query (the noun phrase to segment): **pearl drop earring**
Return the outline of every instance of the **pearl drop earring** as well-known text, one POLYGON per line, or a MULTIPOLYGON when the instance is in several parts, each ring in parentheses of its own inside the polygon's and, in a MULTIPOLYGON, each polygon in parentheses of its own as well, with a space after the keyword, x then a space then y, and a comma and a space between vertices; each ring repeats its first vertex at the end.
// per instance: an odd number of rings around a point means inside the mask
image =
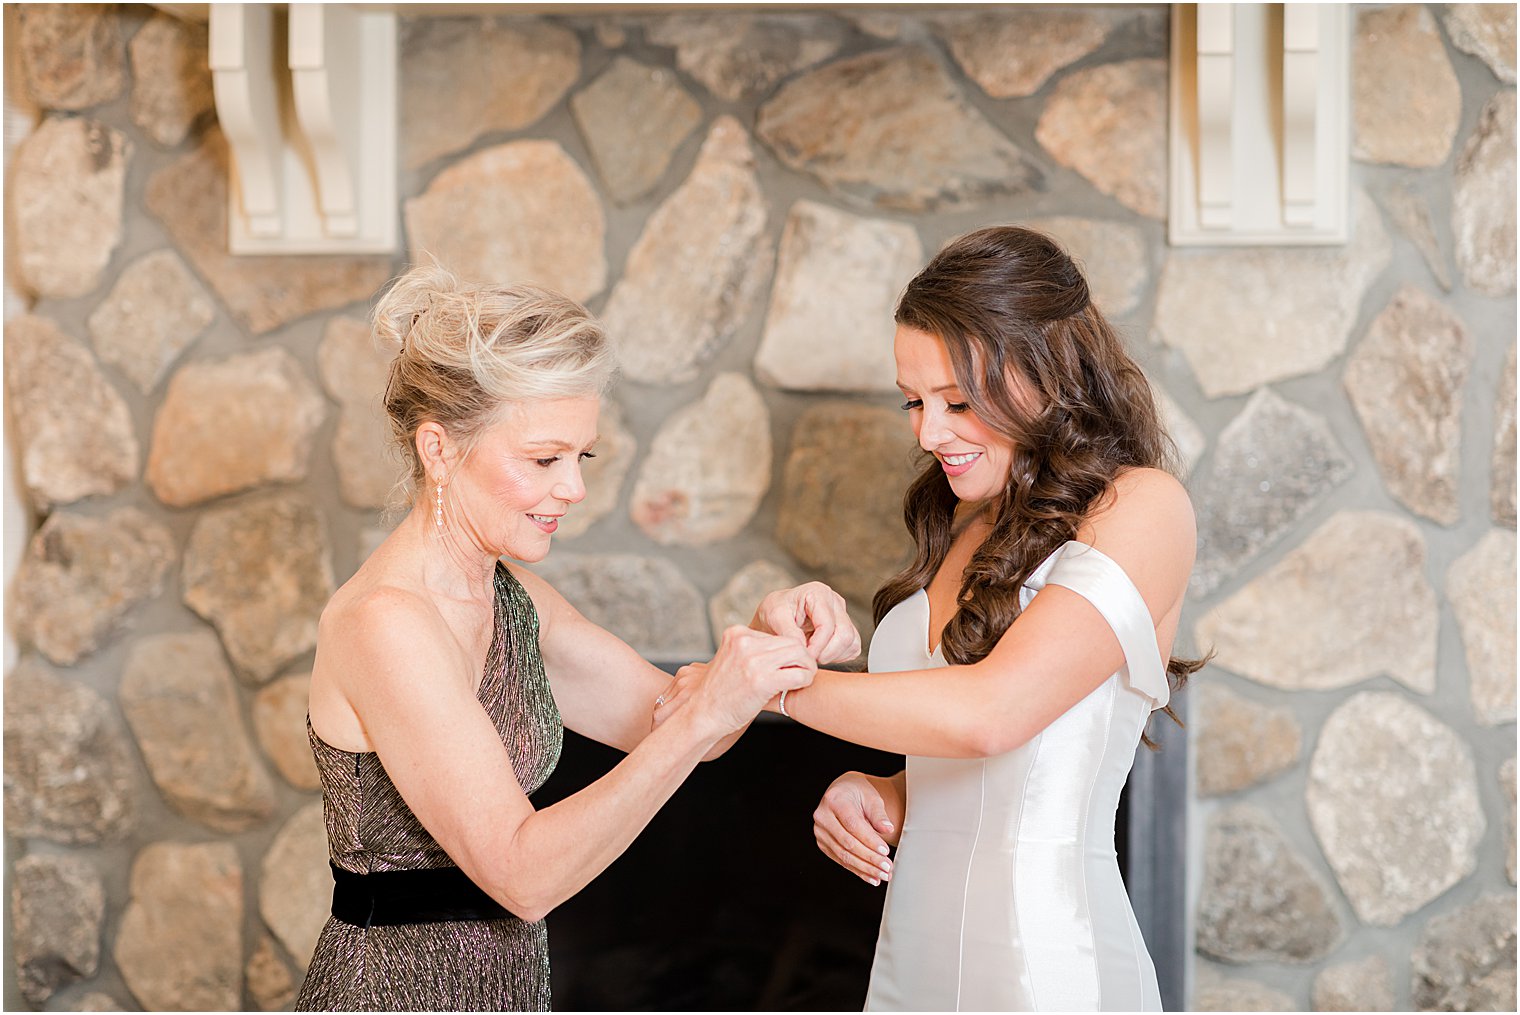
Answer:
POLYGON ((440 534, 443 528, 443 486, 440 482, 436 487, 435 512, 435 525, 440 534))

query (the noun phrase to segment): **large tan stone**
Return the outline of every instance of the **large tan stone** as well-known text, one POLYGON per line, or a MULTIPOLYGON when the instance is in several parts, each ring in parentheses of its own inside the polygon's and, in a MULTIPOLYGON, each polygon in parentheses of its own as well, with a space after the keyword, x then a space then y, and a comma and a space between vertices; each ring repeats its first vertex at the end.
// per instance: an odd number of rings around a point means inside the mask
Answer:
POLYGON ((1290 708, 1260 704, 1216 682, 1201 683, 1196 692, 1197 792, 1202 798, 1228 794, 1271 779, 1292 767, 1298 760, 1302 745, 1301 729, 1290 708))
POLYGON ((582 475, 586 490, 585 499, 570 508, 560 522, 555 535, 559 540, 579 537, 621 504, 621 489, 638 450, 637 442, 627 427, 621 405, 609 395, 602 400, 599 422, 599 440, 593 453, 596 457, 582 462, 582 475))
POLYGON ((1386 959, 1380 955, 1372 955, 1358 961, 1342 963, 1324 968, 1315 978, 1312 989, 1312 1003, 1315 1011, 1392 1011, 1394 1003, 1390 971, 1386 959))
POLYGON ((651 539, 665 545, 703 545, 735 536, 748 524, 770 484, 772 461, 770 415, 758 391, 744 375, 729 372, 717 376, 701 399, 672 413, 655 436, 630 498, 630 516, 651 539))
POLYGON ((1500 81, 1510 84, 1516 83, 1516 11, 1514 5, 1498 3, 1457 3, 1446 5, 1445 25, 1452 42, 1458 49, 1477 56, 1487 64, 1500 81))
POLYGON ((71 665, 96 650, 125 625, 135 606, 162 593, 165 576, 176 555, 171 532, 135 508, 125 507, 98 518, 55 511, 34 535, 16 574, 11 605, 15 632, 58 665, 71 665))
POLYGON ((323 386, 341 406, 331 452, 338 472, 339 488, 345 502, 355 508, 382 508, 389 505, 407 471, 391 442, 391 424, 384 406, 384 396, 394 351, 379 346, 366 323, 348 317, 334 317, 327 323, 318 352, 318 369, 323 386))
POLYGON ((708 603, 708 614, 714 633, 719 636, 730 626, 749 626, 762 599, 771 592, 796 586, 798 582, 794 576, 784 568, 767 560, 756 560, 735 572, 726 584, 708 603))
POLYGON ((29 95, 39 107, 79 111, 111 100, 120 94, 125 83, 122 30, 115 4, 30 3, 17 5, 18 49, 29 95))
POLYGON ((370 298, 393 274, 389 256, 310 255, 306 256, 235 256, 228 252, 228 155, 226 143, 219 130, 210 129, 199 146, 153 174, 146 185, 145 202, 149 211, 162 221, 178 247, 243 326, 255 334, 263 334, 315 311, 332 309, 370 298))
POLYGON ((24 287, 39 297, 69 298, 86 295, 98 285, 112 254, 121 241, 125 177, 132 147, 124 135, 101 122, 80 118, 61 118, 44 121, 18 148, 8 171, 9 209, 11 220, 9 259, 24 287))
POLYGON ((629 379, 649 384, 686 382, 729 340, 751 312, 764 281, 772 250, 765 235, 767 208, 754 168, 754 155, 745 131, 733 117, 724 115, 715 120, 689 178, 652 214, 630 253, 622 277, 613 290, 603 315, 607 329, 619 346, 623 371, 629 379))
POLYGON ((1299 1011, 1303 1006, 1285 994, 1258 981, 1235 977, 1227 977, 1200 963, 1190 1010, 1202 1012, 1232 1012, 1299 1011))
POLYGON ((217 831, 233 833, 256 826, 274 810, 274 788, 243 727, 232 676, 225 663, 217 639, 209 630, 162 635, 141 639, 128 655, 118 696, 153 780, 169 803, 182 814, 217 831))
POLYGON ((1430 920, 1411 959, 1412 1003, 1419 1011, 1512 1011, 1516 1009, 1516 898, 1514 893, 1488 892, 1468 905, 1430 920))
POLYGON ((245 967, 245 983, 248 993, 261 1010, 268 1011, 283 1009, 297 997, 297 985, 285 963, 278 955, 273 939, 269 934, 262 934, 245 967))
POLYGON ((1383 193, 1383 205, 1396 227, 1418 250, 1443 292, 1451 292, 1453 285, 1447 259, 1435 234, 1432 214, 1429 200, 1405 181, 1391 186, 1383 193))
POLYGON ((1516 424, 1516 345, 1512 342, 1503 365, 1495 406, 1493 449, 1491 458, 1490 507, 1492 520, 1496 523, 1514 528, 1516 524, 1516 471, 1517 455, 1516 424))
POLYGON ((912 547, 902 516, 902 496, 914 477, 919 453, 902 413, 848 402, 825 402, 808 408, 792 426, 792 444, 785 466, 776 539, 802 564, 822 573, 825 580, 850 602, 869 603, 877 587, 908 561, 912 547))
POLYGON ((613 201, 622 206, 648 194, 660 181, 678 147, 701 122, 701 109, 668 68, 647 66, 620 55, 596 80, 573 96, 570 103, 579 130, 613 201))
POLYGON ((756 133, 788 167, 814 175, 833 191, 856 202, 910 212, 967 208, 995 198, 1020 195, 1042 186, 1042 176, 1031 159, 975 110, 929 51, 917 46, 900 46, 833 62, 789 82, 759 110, 756 133))
POLYGON ((1370 326, 1367 335, 1351 354, 1342 377, 1385 483, 1394 497, 1414 512, 1449 526, 1459 519, 1462 393, 1473 358, 1473 344, 1462 321, 1454 313, 1413 285, 1405 283, 1370 326))
POLYGON ((993 9, 940 15, 932 19, 936 33, 944 39, 958 64, 989 96, 999 99, 1029 96, 1040 90, 1054 73, 1100 48, 1120 18, 1107 11, 993 9))
POLYGON ((310 791, 319 789, 321 784, 306 726, 310 681, 310 672, 283 676, 260 690, 255 697, 252 710, 253 725, 263 750, 283 777, 296 788, 310 791))
POLYGON ((559 102, 580 73, 580 45, 573 31, 529 17, 493 18, 416 17, 401 19, 399 109, 402 167, 411 170, 469 146, 476 138, 489 133, 519 130, 538 121, 559 102))
POLYGON ((1375 205, 1363 193, 1353 195, 1354 222, 1351 242, 1345 247, 1299 248, 1173 249, 1166 257, 1158 284, 1155 329, 1162 342, 1183 352, 1204 393, 1211 398, 1247 392, 1278 380, 1320 371, 1345 351, 1366 290, 1392 259, 1392 247, 1375 205))
POLYGON ((156 418, 145 478, 158 499, 171 506, 184 507, 269 483, 294 482, 306 478, 314 435, 326 416, 326 402, 293 356, 281 347, 271 347, 217 361, 193 363, 179 370, 169 383, 156 418))
POLYGON ((413 262, 433 257, 469 281, 497 283, 530 282, 549 287, 581 302, 601 291, 607 281, 603 209, 587 176, 555 140, 520 140, 481 150, 451 165, 435 177, 422 195, 404 201, 404 219, 413 262))
POLYGON ((1488 726, 1516 722, 1516 534, 1510 530, 1492 529, 1450 567, 1446 577, 1446 594, 1456 614, 1466 655, 1471 705, 1479 723, 1488 726))
POLYGON ((122 977, 138 1004, 146 1011, 235 1011, 241 1009, 243 899, 243 873, 236 849, 231 842, 184 843, 157 842, 142 849, 132 866, 129 900, 116 937, 114 956, 122 977))
POLYGON ((713 648, 701 594, 668 559, 624 554, 577 554, 560 552, 552 554, 532 569, 588 619, 621 638, 645 658, 657 662, 685 662, 710 658, 713 648))
POLYGON ((105 894, 100 874, 87 859, 64 855, 31 854, 17 860, 9 875, 12 921, 8 929, 19 987, 24 998, 40 1007, 59 989, 79 979, 87 979, 97 972, 105 907, 105 894))
POLYGON ((675 64, 719 98, 731 102, 766 92, 784 78, 828 58, 839 49, 842 35, 830 20, 811 15, 759 15, 725 10, 721 13, 679 14, 652 21, 645 27, 645 40, 653 45, 675 47, 675 64))
POLYGON ((1353 155, 1362 161, 1431 168, 1446 162, 1461 116, 1461 92, 1430 11, 1422 5, 1398 5, 1381 9, 1362 9, 1358 12, 1352 54, 1353 155))
POLYGON ((781 237, 776 274, 761 342, 754 366, 756 376, 767 384, 791 390, 896 391, 896 368, 893 356, 894 313, 897 296, 925 260, 915 229, 905 224, 856 216, 805 199, 792 206, 781 237))
POLYGON ((1306 800, 1310 822, 1322 850, 1358 918, 1365 924, 1392 927, 1473 872, 1477 851, 1486 827, 1478 796, 1474 763, 1468 744, 1456 732, 1397 692, 1360 692, 1337 707, 1324 724, 1310 764, 1306 800))
POLYGON ((1019 224, 1046 234, 1056 240, 1077 263, 1088 283, 1091 301, 1110 319, 1122 318, 1137 308, 1145 289, 1148 259, 1145 240, 1139 228, 1128 223, 1068 216, 1026 219, 1019 224))
POLYGON ((1166 215, 1166 131, 1167 81, 1165 60, 1140 59, 1107 64, 1075 72, 1062 79, 1050 95, 1035 131, 1036 139, 1059 163, 1078 172, 1096 188, 1142 216, 1159 219, 1166 215))
POLYGON ((98 693, 80 683, 54 676, 35 658, 23 659, 6 678, 4 690, 4 813, 7 836, 19 840, 35 837, 71 845, 118 840, 129 834, 135 822, 137 771, 123 727, 113 708, 98 693))
POLYGON ((1398 515, 1369 511, 1344 511, 1333 516, 1269 570, 1205 614, 1196 625, 1197 644, 1214 646, 1216 664, 1264 684, 1284 690, 1331 690, 1386 673, 1416 691, 1431 693, 1435 688, 1438 612, 1437 596, 1425 578, 1426 552, 1424 537, 1413 523, 1398 515))
POLYGON ((328 864, 329 852, 322 801, 315 801, 304 806, 287 821, 276 836, 262 862, 259 896, 260 915, 302 970, 310 964, 321 930, 331 913, 332 877, 328 864))
POLYGON ((1197 918, 1197 947, 1200 952, 1231 963, 1270 962, 1309 963, 1324 957, 1344 938, 1344 929, 1331 903, 1331 892, 1296 853, 1264 812, 1248 805, 1236 805, 1211 819, 1204 846, 1204 874, 1197 918))
POLYGON ((1484 295, 1498 297, 1516 292, 1516 185, 1516 99, 1514 90, 1504 90, 1495 95, 1485 106, 1476 129, 1464 145, 1456 167, 1452 197, 1452 222, 1456 259, 1467 286, 1484 295))
POLYGON ((153 16, 134 36, 129 47, 133 77, 131 104, 132 119, 152 140, 166 147, 175 147, 183 141, 196 121, 215 107, 209 57, 207 25, 161 13, 153 16))
POLYGON ((181 258, 171 250, 163 249, 145 256, 124 269, 108 296, 95 308, 87 322, 95 351, 101 360, 113 365, 147 395, 182 352, 202 334, 214 317, 214 307, 203 287, 195 280, 181 258))
POLYGON ((185 603, 217 628, 228 655, 240 677, 254 685, 265 683, 294 659, 314 648, 320 612, 335 589, 324 519, 305 498, 295 494, 264 494, 208 509, 197 520, 186 547, 182 579, 185 603))

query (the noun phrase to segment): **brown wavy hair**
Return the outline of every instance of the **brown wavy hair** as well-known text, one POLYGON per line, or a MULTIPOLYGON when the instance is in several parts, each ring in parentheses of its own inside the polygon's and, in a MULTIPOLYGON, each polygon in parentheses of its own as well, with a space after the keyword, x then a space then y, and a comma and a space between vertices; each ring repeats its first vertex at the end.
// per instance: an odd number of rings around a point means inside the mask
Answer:
MULTIPOLYGON (((1084 518, 1112 494, 1115 478, 1129 467, 1176 469, 1177 453, 1159 418, 1148 382, 1092 299, 1087 282, 1072 258, 1051 238, 1029 229, 1002 225, 974 231, 948 244, 906 287, 895 312, 896 323, 939 337, 946 345, 961 392, 981 421, 1012 443, 1012 466, 1007 488, 992 506, 992 530, 967 564, 958 596, 958 609, 944 627, 941 643, 946 661, 963 665, 984 659, 1020 613, 1019 590, 1043 560, 1076 534, 1084 518), (1035 398, 1015 393, 1013 379, 1035 398)), ((904 517, 915 544, 914 560, 878 590, 872 603, 877 624, 892 607, 928 584, 949 551, 957 499, 939 462, 930 455, 904 497, 904 517)), ((1206 661, 1172 657, 1166 666, 1171 687, 1178 690, 1206 661)), ((1164 711, 1181 724, 1169 705, 1164 711)))

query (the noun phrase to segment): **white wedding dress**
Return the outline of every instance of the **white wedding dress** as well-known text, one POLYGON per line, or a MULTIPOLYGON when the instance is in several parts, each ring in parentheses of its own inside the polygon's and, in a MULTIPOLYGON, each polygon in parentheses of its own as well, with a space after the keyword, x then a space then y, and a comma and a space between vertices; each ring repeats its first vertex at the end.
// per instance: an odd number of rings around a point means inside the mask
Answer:
MULTIPOLYGON (((1121 879, 1114 846, 1115 811, 1147 718, 1168 699, 1168 683, 1148 608, 1133 583, 1112 559, 1084 543, 1070 540, 1041 563, 1020 594, 1024 606, 1048 583, 1073 589, 1096 607, 1119 637, 1127 665, 1022 747, 1001 756, 977 759, 907 758, 907 813, 887 895, 866 1004, 867 1011, 910 1010, 1162 1010, 1156 976, 1121 879)), ((896 605, 879 624, 870 646, 869 667, 873 673, 945 666, 939 647, 928 653, 929 600, 922 590, 896 605)))

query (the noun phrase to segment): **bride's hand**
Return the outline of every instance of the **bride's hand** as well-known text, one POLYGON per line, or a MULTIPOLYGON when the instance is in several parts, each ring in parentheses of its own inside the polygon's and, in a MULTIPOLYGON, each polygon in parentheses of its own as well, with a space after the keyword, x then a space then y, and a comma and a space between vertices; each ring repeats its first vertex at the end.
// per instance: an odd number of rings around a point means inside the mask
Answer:
POLYGON ((825 583, 810 582, 793 588, 771 592, 760 602, 750 626, 758 630, 780 635, 792 635, 803 639, 811 656, 821 665, 848 661, 857 657, 862 649, 858 630, 848 614, 845 600, 825 583))
POLYGON ((815 838, 820 849, 831 859, 872 885, 878 885, 884 880, 890 880, 893 864, 888 857, 889 847, 898 841, 898 828, 902 819, 902 806, 888 780, 879 779, 857 772, 848 772, 836 779, 826 791, 813 815, 815 838))

